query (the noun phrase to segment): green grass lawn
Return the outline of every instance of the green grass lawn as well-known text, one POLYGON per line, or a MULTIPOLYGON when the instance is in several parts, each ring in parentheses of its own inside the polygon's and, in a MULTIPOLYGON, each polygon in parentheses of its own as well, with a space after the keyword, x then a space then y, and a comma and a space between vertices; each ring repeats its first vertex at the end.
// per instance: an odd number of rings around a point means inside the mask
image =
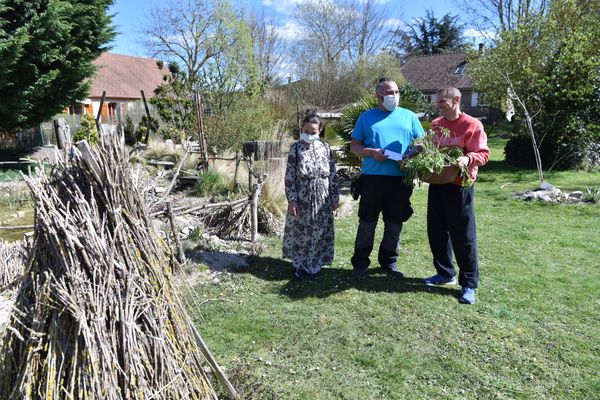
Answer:
MULTIPOLYGON (((281 238, 270 238, 266 249, 247 271, 226 273, 218 284, 204 283, 196 288, 202 302, 193 307, 202 335, 231 378, 248 399, 591 399, 600 397, 600 206, 561 206, 515 202, 510 197, 511 191, 536 187, 536 171, 508 168, 501 160, 502 141, 491 138, 493 150, 490 167, 481 169, 476 195, 481 280, 477 304, 468 307, 457 302, 459 287, 429 288, 420 282, 433 271, 425 230, 426 188, 416 189, 413 199, 415 213, 402 230, 400 267, 407 277, 403 282, 391 281, 375 268, 364 282, 352 280, 350 261, 357 221, 356 212, 336 223, 336 251, 334 265, 324 269, 317 283, 293 280, 291 263, 281 260, 281 238)), ((571 190, 600 185, 600 173, 564 172, 553 176, 552 184, 571 190)))

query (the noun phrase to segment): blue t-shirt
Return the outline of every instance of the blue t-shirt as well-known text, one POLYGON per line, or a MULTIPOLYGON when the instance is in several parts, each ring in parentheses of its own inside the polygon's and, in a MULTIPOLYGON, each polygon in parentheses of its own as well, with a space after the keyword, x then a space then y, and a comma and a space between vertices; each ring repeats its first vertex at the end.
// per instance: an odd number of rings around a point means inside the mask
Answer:
MULTIPOLYGON (((396 107, 391 113, 376 108, 363 112, 359 117, 352 133, 352 138, 360 142, 367 148, 380 148, 403 154, 408 153, 413 140, 426 134, 415 113, 404 108, 396 107)), ((406 174, 399 167, 398 162, 393 160, 377 161, 372 157, 362 157, 362 173, 373 175, 403 176, 406 174)))

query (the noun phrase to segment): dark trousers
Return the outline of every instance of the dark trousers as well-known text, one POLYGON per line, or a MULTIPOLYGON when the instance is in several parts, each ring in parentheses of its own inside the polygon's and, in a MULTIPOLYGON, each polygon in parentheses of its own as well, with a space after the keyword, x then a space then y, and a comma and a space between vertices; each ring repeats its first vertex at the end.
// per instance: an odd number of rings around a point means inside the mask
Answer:
POLYGON ((479 279, 476 232, 476 224, 473 206, 474 187, 468 188, 453 184, 435 185, 429 185, 427 215, 427 229, 429 242, 433 257, 433 263, 438 274, 447 278, 455 277, 456 273, 452 258, 453 250, 459 269, 459 284, 464 287, 477 288, 479 279))
POLYGON ((385 268, 394 268, 398 255, 398 244, 403 222, 407 220, 412 213, 410 198, 412 194, 412 187, 407 186, 403 181, 403 177, 398 177, 374 175, 362 175, 362 189, 359 207, 359 216, 360 220, 355 241, 354 254, 351 259, 354 270, 366 270, 370 264, 369 256, 373 248, 375 231, 380 214, 383 214, 384 226, 384 233, 378 250, 378 263, 385 268))

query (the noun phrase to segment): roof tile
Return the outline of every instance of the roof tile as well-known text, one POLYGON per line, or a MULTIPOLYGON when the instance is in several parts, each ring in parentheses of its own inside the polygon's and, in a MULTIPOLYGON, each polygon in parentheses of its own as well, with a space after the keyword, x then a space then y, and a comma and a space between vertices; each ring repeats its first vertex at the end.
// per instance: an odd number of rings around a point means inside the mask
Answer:
POLYGON ((457 67, 467 59, 467 54, 463 53, 449 53, 426 56, 417 56, 409 57, 402 68, 402 73, 407 82, 412 84, 422 91, 434 91, 446 85, 452 85, 460 89, 472 89, 474 85, 473 80, 468 74, 468 64, 465 70, 465 74, 461 75, 453 74, 457 67))
POLYGON ((140 91, 143 90, 145 95, 149 98, 154 96, 154 89, 165 81, 163 81, 164 72, 158 69, 155 59, 138 57, 105 52, 97 59, 94 62, 99 68, 96 74, 91 80, 91 87, 90 98, 98 98, 102 96, 102 92, 106 90, 106 96, 111 98, 140 99, 141 97, 140 91))

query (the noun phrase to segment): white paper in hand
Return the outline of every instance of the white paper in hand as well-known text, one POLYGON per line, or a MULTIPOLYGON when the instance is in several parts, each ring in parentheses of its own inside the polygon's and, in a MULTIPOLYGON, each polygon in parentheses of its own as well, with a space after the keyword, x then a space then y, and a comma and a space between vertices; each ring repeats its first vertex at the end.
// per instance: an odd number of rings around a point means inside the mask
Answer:
POLYGON ((389 159, 396 161, 399 161, 403 159, 403 155, 400 153, 399 153, 392 151, 386 149, 384 152, 384 155, 387 155, 389 159))

